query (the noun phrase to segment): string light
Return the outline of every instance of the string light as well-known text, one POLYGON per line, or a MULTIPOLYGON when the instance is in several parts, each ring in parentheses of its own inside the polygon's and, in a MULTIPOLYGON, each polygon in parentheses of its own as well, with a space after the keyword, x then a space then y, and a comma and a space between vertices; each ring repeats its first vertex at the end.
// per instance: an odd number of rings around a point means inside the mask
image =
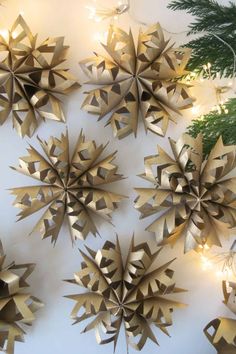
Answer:
POLYGON ((1 31, 0 29, 0 34, 6 41, 8 38, 8 30, 4 29, 3 29, 1 31))
POLYGON ((18 32, 16 30, 12 32, 11 35, 13 39, 16 39, 18 35, 18 32))
POLYGON ((193 106, 191 110, 193 115, 195 116, 199 116, 200 110, 200 106, 196 105, 198 106, 193 106))
POLYGON ((94 36, 94 40, 99 42, 101 43, 105 43, 108 35, 108 31, 106 31, 102 33, 100 32, 96 32, 94 36))
POLYGON ((202 269, 205 270, 203 271, 208 270, 213 268, 213 264, 212 263, 206 256, 202 255, 201 254, 202 269))
POLYGON ((223 252, 216 254, 212 255, 209 257, 205 254, 206 249, 202 247, 201 257, 201 261, 203 270, 207 270, 214 269, 216 270, 216 276, 227 280, 233 278, 231 277, 236 277, 236 240, 235 240, 232 245, 229 251, 227 252, 223 252), (216 266, 220 264, 220 269, 216 266))

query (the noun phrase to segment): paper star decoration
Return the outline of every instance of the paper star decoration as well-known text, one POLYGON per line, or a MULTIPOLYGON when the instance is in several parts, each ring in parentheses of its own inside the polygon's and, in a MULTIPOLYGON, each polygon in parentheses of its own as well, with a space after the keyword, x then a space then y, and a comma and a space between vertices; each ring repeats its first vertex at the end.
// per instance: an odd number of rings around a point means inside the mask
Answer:
POLYGON ((115 137, 121 139, 132 133, 136 136, 137 132, 139 112, 140 110, 145 129, 161 136, 165 136, 168 126, 169 120, 176 122, 181 115, 181 110, 191 107, 193 101, 189 94, 187 85, 179 80, 186 72, 185 68, 192 52, 186 48, 174 48, 168 45, 169 41, 165 41, 161 26, 157 23, 145 32, 140 31, 136 51, 133 37, 131 32, 127 33, 118 27, 110 26, 107 39, 107 44, 103 46, 112 59, 97 54, 81 62, 82 69, 89 78, 88 83, 99 87, 85 93, 87 94, 82 106, 84 110, 99 116, 99 120, 110 113, 107 123, 111 125, 115 137))
POLYGON ((2 125, 12 113, 13 126, 21 137, 33 135, 39 123, 40 118, 41 120, 49 119, 57 121, 65 122, 65 118, 61 106, 61 102, 58 96, 64 95, 79 87, 79 85, 75 78, 67 70, 61 66, 65 61, 69 47, 64 45, 64 37, 49 38, 37 46, 37 35, 33 35, 30 29, 22 17, 23 16, 19 16, 6 36, 0 33, 0 52, 1 56, 0 65, 0 124, 2 125))
POLYGON ((173 277, 175 272, 169 268, 173 260, 150 272, 149 269, 161 251, 159 250, 152 253, 147 243, 136 245, 132 239, 126 262, 123 263, 119 242, 117 237, 116 245, 108 240, 102 248, 96 252, 87 248, 89 255, 87 255, 81 251, 83 261, 81 264, 81 270, 74 274, 74 279, 68 282, 79 285, 87 289, 85 293, 68 296, 67 297, 77 302, 72 312, 71 316, 77 323, 93 317, 92 322, 87 325, 84 332, 94 329, 96 333, 96 339, 99 344, 105 344, 113 342, 115 350, 122 325, 124 324, 127 343, 137 350, 141 350, 144 346, 148 338, 158 345, 155 335, 152 330, 152 324, 168 335, 167 327, 172 325, 172 321, 171 314, 174 308, 180 308, 186 306, 171 299, 167 296, 185 291, 176 287, 173 277), (105 337, 103 339, 102 331, 105 337))
POLYGON ((25 282, 35 268, 35 264, 25 264, 17 265, 13 262, 9 266, 4 265, 5 257, 1 241, 0 242, 0 351, 3 351, 7 354, 13 354, 15 341, 23 342, 25 332, 22 328, 21 324, 26 325, 32 325, 32 323, 35 319, 35 312, 43 306, 42 302, 28 293, 23 291, 30 286, 25 282))
POLYGON ((135 207, 141 214, 142 219, 158 213, 156 220, 146 230, 156 233, 157 245, 174 244, 181 236, 185 236, 185 252, 194 249, 199 252, 205 244, 210 247, 214 245, 221 246, 220 236, 229 234, 229 229, 236 226, 236 178, 226 176, 236 167, 236 146, 225 146, 220 137, 208 157, 203 158, 203 145, 202 136, 198 135, 196 139, 191 137, 187 134, 183 134, 176 142, 170 139, 170 144, 173 156, 168 155, 162 148, 158 146, 158 155, 145 157, 145 172, 141 177, 154 184, 153 188, 137 188, 138 197, 135 201, 135 207))
POLYGON ((83 132, 81 132, 71 160, 69 156, 69 143, 68 134, 62 134, 60 139, 51 136, 48 142, 39 139, 41 145, 47 158, 45 158, 31 146, 28 150, 29 155, 19 159, 19 167, 14 169, 43 183, 41 185, 17 188, 10 189, 16 197, 14 205, 22 209, 19 215, 20 220, 32 214, 45 207, 48 207, 32 231, 39 231, 43 239, 50 237, 52 242, 56 243, 65 216, 67 217, 73 243, 77 239, 85 239, 90 232, 95 236, 98 232, 93 219, 94 213, 102 217, 109 221, 111 217, 111 213, 117 208, 117 204, 124 197, 101 188, 101 186, 123 179, 122 175, 116 173, 118 168, 113 162, 116 156, 116 152, 102 159, 101 156, 106 146, 101 145, 97 146, 95 141, 86 141, 83 132))
MULTIPOLYGON (((218 318, 209 323, 204 330, 205 334, 211 343, 216 349, 219 354, 236 354, 236 319, 222 318, 218 318)), ((224 302, 229 309, 236 315, 236 283, 230 282, 228 285, 224 280, 223 285, 223 290, 225 299, 224 302)))

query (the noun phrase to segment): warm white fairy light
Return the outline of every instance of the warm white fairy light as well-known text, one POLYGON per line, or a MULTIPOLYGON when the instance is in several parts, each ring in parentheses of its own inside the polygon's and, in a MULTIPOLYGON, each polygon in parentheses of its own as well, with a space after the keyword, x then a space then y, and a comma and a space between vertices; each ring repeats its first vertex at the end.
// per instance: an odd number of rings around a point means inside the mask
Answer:
POLYGON ((198 104, 197 106, 193 106, 191 110, 193 115, 195 116, 199 116, 200 111, 200 107, 198 104))
POLYGON ((7 29, 3 29, 1 31, 0 29, 0 34, 6 41, 8 38, 8 30, 7 29))
POLYGON ((96 32, 94 35, 94 40, 99 42, 101 43, 105 43, 107 39, 108 33, 108 31, 104 31, 106 32, 96 32))
POLYGON ((203 270, 207 270, 214 269, 216 272, 216 276, 227 280, 232 279, 232 277, 236 277, 236 239, 228 252, 223 252, 216 254, 208 256, 205 251, 206 251, 206 249, 202 247, 201 256, 201 261, 203 270), (220 270, 219 268, 220 265, 220 270))
POLYGON ((213 264, 212 263, 206 256, 202 255, 201 254, 202 269, 205 270, 203 271, 208 270, 213 268, 213 264))
POLYGON ((16 39, 18 35, 18 32, 16 30, 12 32, 11 35, 13 39, 16 39))

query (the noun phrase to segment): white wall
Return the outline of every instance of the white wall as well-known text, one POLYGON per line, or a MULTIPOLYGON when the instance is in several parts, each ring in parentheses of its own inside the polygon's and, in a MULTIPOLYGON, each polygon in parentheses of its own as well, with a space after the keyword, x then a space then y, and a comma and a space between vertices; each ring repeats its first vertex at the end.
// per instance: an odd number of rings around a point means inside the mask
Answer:
MULTIPOLYGON (((13 200, 6 188, 26 185, 31 183, 30 179, 13 172, 8 166, 17 164, 17 158, 24 155, 29 139, 21 140, 11 127, 10 120, 0 129, 0 159, 1 163, 0 184, 0 205, 1 221, 0 232, 9 261, 38 263, 36 269, 30 280, 32 293, 45 302, 45 308, 37 313, 37 320, 28 331, 25 344, 16 344, 16 354, 60 354, 111 353, 113 349, 111 345, 97 346, 94 333, 80 334, 83 325, 71 326, 70 313, 73 303, 62 296, 81 290, 61 281, 72 277, 74 271, 79 270, 81 258, 77 247, 83 247, 83 242, 78 242, 76 247, 72 248, 66 226, 62 230, 56 248, 52 247, 49 240, 42 241, 38 235, 27 237, 39 215, 39 213, 19 223, 15 223, 17 211, 11 204, 13 200)), ((130 196, 129 200, 123 202, 113 218, 115 228, 107 224, 100 225, 102 239, 95 239, 90 235, 87 240, 89 247, 96 249, 103 244, 106 239, 114 240, 116 231, 120 236, 122 248, 126 248, 131 236, 134 231, 138 240, 147 240, 154 243, 154 236, 144 230, 150 220, 139 221, 139 216, 133 207, 134 194, 133 187, 147 184, 135 176, 143 171, 143 157, 155 153, 157 143, 168 149, 168 135, 176 139, 189 123, 191 118, 191 111, 176 125, 171 125, 166 137, 162 139, 150 133, 146 136, 143 126, 139 126, 138 137, 135 141, 132 135, 122 141, 113 140, 111 128, 104 128, 104 120, 98 123, 95 118, 81 111, 80 106, 83 98, 82 89, 65 99, 66 113, 72 147, 82 126, 88 138, 95 138, 100 143, 110 141, 107 151, 119 150, 117 161, 121 172, 129 178, 114 185, 115 189, 130 196)), ((165 248, 160 259, 165 260, 178 256, 175 263, 176 277, 178 286, 188 289, 188 293, 179 296, 179 299, 189 305, 186 309, 176 311, 173 316, 174 324, 170 329, 171 339, 156 331, 160 348, 149 342, 143 351, 144 353, 179 354, 212 354, 216 352, 209 344, 202 331, 205 325, 212 319, 218 316, 231 315, 222 302, 221 282, 212 271, 202 271, 199 256, 194 253, 183 255, 181 241, 173 249, 165 248)), ((68 66, 82 83, 85 79, 78 65, 79 61, 91 55, 93 51, 101 51, 100 45, 94 38, 96 32, 106 30, 107 23, 94 23, 89 20, 84 6, 90 1, 82 0, 5 0, 5 7, 0 9, 0 28, 8 28, 22 9, 33 33, 39 32, 39 38, 44 39, 50 36, 65 35, 67 44, 71 46, 69 54, 68 66)), ((184 31, 190 19, 188 14, 172 12, 166 9, 167 0, 132 0, 136 7, 132 10, 140 20, 152 23, 158 21, 167 29, 172 32, 184 31)), ((62 124, 50 122, 39 126, 38 135, 46 139, 50 134, 59 135, 66 127, 62 124)), ((130 25, 136 33, 139 25, 125 15, 118 23, 127 30, 130 25)), ((123 354, 126 350, 124 338, 122 333, 117 349, 117 354, 123 354)), ((174 35, 173 39, 178 43, 185 40, 184 35, 174 35)), ((229 247, 231 241, 223 240, 225 250, 229 247)), ((39 146, 35 135, 30 142, 34 145, 39 146)), ((113 0, 104 0, 103 3, 113 3, 113 0)))

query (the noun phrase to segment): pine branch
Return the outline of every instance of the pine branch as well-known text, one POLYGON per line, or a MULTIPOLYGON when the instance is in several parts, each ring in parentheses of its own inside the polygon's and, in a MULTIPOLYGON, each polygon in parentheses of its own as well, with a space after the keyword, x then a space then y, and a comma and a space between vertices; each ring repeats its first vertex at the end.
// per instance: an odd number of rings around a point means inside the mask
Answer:
POLYGON ((214 77, 218 71, 221 76, 231 77, 233 74, 233 69, 234 59, 232 51, 218 39, 213 35, 216 35, 229 44, 236 53, 236 3, 230 2, 228 6, 224 5, 220 5, 217 1, 211 0, 174 0, 167 6, 171 9, 176 10, 184 10, 195 16, 194 22, 190 24, 188 35, 195 34, 201 35, 202 36, 191 41, 185 46, 187 46, 193 49, 193 56, 190 62, 189 69, 201 71, 202 66, 208 62, 212 62, 212 72, 214 77))
POLYGON ((191 136, 196 137, 199 133, 203 133, 204 145, 204 154, 208 155, 212 148, 215 144, 220 135, 222 136, 224 144, 228 145, 232 144, 236 144, 236 97, 228 101, 225 105, 229 113, 223 113, 219 114, 218 111, 213 111, 199 119, 193 120, 191 125, 186 129, 191 136))
MULTIPOLYGON (((211 73, 213 78, 215 78, 218 72, 222 78, 222 76, 229 77, 233 77, 233 65, 234 59, 232 51, 225 45, 221 43, 218 39, 211 35, 207 35, 205 36, 191 41, 185 46, 192 48, 192 54, 191 59, 188 65, 188 69, 191 71, 201 72, 203 66, 209 62, 212 64, 211 73)), ((231 39, 225 38, 224 40, 229 44, 231 39)), ((235 53, 236 51, 236 43, 235 45, 235 53)))

